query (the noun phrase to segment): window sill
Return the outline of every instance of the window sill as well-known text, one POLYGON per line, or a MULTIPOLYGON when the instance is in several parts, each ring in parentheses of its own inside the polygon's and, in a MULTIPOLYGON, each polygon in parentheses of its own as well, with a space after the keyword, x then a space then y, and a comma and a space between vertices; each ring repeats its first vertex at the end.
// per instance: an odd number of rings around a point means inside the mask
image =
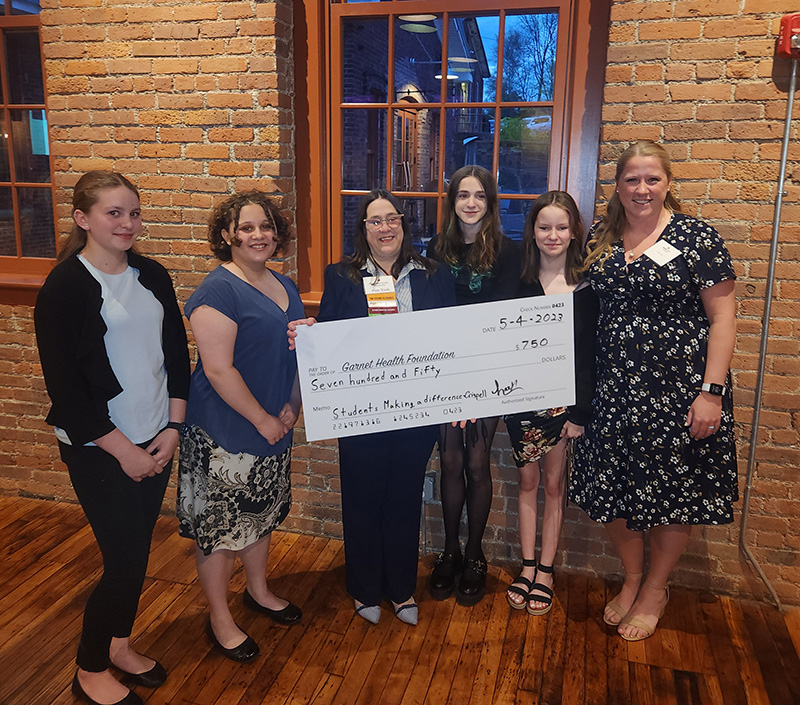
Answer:
POLYGON ((46 278, 47 274, 26 274, 16 273, 14 274, 6 273, 0 275, 0 304, 11 305, 23 305, 34 306, 38 292, 46 278))

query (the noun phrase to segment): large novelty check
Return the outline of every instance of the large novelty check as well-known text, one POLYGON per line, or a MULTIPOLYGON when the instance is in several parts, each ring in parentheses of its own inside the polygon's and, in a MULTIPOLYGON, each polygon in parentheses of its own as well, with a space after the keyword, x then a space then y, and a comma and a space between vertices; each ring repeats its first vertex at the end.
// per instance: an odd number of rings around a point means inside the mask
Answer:
POLYGON ((565 294, 323 323, 298 327, 296 345, 307 440, 311 441, 570 405, 575 402, 572 294, 565 294))

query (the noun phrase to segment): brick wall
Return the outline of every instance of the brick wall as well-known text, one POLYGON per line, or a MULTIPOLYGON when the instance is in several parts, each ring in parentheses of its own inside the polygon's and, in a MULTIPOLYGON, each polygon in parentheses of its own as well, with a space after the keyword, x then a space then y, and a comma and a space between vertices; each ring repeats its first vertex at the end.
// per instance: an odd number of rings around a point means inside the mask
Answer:
MULTIPOLYGON (((141 190, 148 236, 141 247, 171 268, 182 301, 215 263, 207 256, 203 223, 214 196, 252 185, 278 193, 289 216, 294 205, 290 2, 130 2, 42 0, 43 37, 62 232, 68 228, 70 186, 89 168, 112 167, 135 178, 141 190)), ((798 9, 790 0, 646 0, 613 3, 606 80, 600 172, 602 201, 611 193, 615 158, 631 139, 648 138, 662 140, 674 159, 676 191, 688 211, 715 225, 729 244, 739 276, 739 334, 734 365, 741 474, 747 457, 768 255, 786 101, 788 61, 772 59, 780 14, 798 9)), ((800 480, 798 476, 800 413, 800 265, 800 173, 796 169, 786 188, 751 520, 748 542, 784 601, 800 605, 800 480)), ((34 347, 30 307, 0 306, 0 491, 69 499, 73 497, 43 417, 47 404, 34 347)), ((335 442, 304 444, 300 427, 293 461, 294 506, 286 528, 341 536, 335 442)), ((675 583, 761 597, 761 584, 738 558, 738 514, 734 526, 698 529, 674 576, 675 583)), ((495 494, 487 535, 487 552, 493 560, 516 557, 516 474, 504 431, 494 442, 495 494)), ((601 530, 573 507, 567 509, 561 561, 571 569, 605 574, 620 569, 601 530)), ((435 549, 442 544, 440 508, 428 506, 428 544, 435 549)), ((794 121, 789 164, 799 161, 798 122, 794 121)), ((276 265, 293 274, 296 262, 292 255, 276 265)))

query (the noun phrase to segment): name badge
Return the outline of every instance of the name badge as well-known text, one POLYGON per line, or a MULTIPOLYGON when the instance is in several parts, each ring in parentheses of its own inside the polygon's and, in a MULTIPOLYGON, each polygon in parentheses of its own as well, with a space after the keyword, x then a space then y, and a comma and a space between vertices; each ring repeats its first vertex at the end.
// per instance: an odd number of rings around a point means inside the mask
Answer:
POLYGON ((677 257, 682 253, 679 250, 666 241, 658 241, 643 253, 658 265, 663 266, 677 257))
POLYGON ((393 277, 386 275, 375 277, 370 276, 363 278, 363 286, 368 306, 369 316, 390 314, 399 312, 395 291, 393 277))

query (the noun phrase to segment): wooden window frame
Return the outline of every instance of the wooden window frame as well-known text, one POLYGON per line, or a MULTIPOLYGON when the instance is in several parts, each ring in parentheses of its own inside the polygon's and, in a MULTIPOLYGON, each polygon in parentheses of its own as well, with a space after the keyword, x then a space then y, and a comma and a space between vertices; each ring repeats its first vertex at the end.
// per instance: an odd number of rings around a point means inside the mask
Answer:
MULTIPOLYGON (((0 304, 33 304, 39 289, 55 263, 55 258, 24 257, 19 254, 15 256, 0 256, 0 304)), ((49 116, 44 56, 41 35, 41 21, 39 15, 10 15, 10 3, 5 2, 5 14, 0 13, 0 30, 13 29, 36 29, 39 36, 40 59, 42 68, 44 104, 11 104, 7 102, 8 95, 0 95, 0 115, 6 116, 11 109, 35 109, 42 110, 49 116)), ((58 222, 56 196, 54 185, 54 157, 51 149, 49 150, 50 176, 49 186, 52 196, 53 218, 54 227, 53 238, 57 246, 56 222, 58 222)), ((33 184, 15 180, 13 150, 10 156, 11 186, 48 188, 45 182, 33 184)), ((17 202, 14 197, 13 206, 18 253, 21 252, 19 213, 17 202)), ((4 77, 8 78, 4 45, 0 49, 0 71, 4 77)), ((48 120, 48 142, 51 147, 49 124, 48 120)), ((8 91, 9 81, 5 80, 3 83, 8 91)))
MULTIPOLYGON (((294 28, 295 53, 297 189, 298 281, 305 304, 313 312, 321 299, 324 267, 339 258, 341 246, 339 191, 334 192, 330 169, 339 140, 333 138, 332 97, 340 84, 337 76, 332 76, 331 0, 304 0, 296 5, 294 28)), ((555 105, 551 141, 559 140, 561 160, 550 164, 550 187, 567 190, 575 197, 585 222, 592 223, 596 198, 601 113, 611 0, 564 0, 551 3, 570 18, 564 43, 559 42, 559 60, 565 63, 566 80, 562 105, 555 105), (556 108, 565 112, 557 121, 556 108)), ((430 12, 430 4, 422 0, 396 0, 391 2, 337 4, 337 12, 347 15, 385 15, 394 4, 402 14, 421 14, 430 12)), ((446 10, 456 14, 492 12, 496 7, 482 0, 451 0, 446 10)), ((503 9, 525 9, 525 2, 503 3, 503 9)), ((391 167, 390 161, 387 165, 387 177, 391 167)))

